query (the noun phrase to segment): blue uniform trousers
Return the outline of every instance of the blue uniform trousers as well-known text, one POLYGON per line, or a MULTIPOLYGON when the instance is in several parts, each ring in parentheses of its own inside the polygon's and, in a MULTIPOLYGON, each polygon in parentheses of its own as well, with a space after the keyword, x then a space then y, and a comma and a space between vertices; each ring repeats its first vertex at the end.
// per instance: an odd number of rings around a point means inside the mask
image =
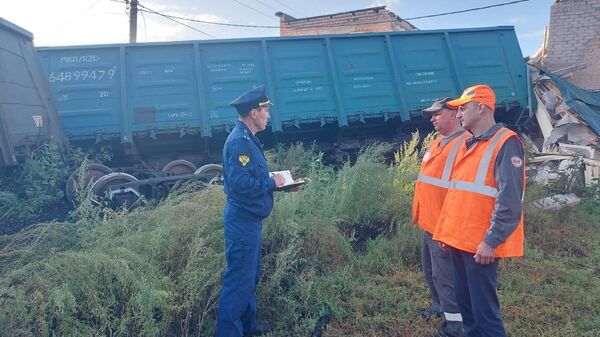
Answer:
POLYGON ((429 288, 432 302, 430 310, 443 313, 444 319, 444 323, 442 329, 447 336, 454 337, 463 335, 462 318, 456 300, 454 285, 454 276, 450 251, 440 247, 438 242, 434 241, 431 233, 423 230, 422 241, 422 265, 425 279, 429 288))
POLYGON ((227 266, 223 276, 223 285, 221 290, 216 331, 216 337, 240 337, 255 330, 257 326, 256 316, 257 308, 255 290, 259 280, 261 264, 260 259, 261 229, 261 222, 240 219, 228 215, 228 207, 226 207, 224 223, 225 227, 225 239, 227 266))
POLYGON ((504 327, 503 322, 500 316, 500 310, 499 301, 497 295, 497 282, 498 258, 492 263, 487 265, 476 263, 472 253, 470 253, 455 249, 451 249, 452 260, 454 268, 456 298, 462 316, 464 331, 468 337, 506 337, 506 333, 504 327))

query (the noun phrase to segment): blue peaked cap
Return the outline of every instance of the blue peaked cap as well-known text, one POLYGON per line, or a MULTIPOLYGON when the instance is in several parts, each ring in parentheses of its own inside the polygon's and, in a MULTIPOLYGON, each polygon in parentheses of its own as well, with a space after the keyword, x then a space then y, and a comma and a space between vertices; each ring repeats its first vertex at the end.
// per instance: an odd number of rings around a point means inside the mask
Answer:
POLYGON ((253 89, 244 93, 229 103, 232 106, 236 108, 238 114, 242 115, 246 115, 250 111, 255 108, 266 106, 271 106, 273 105, 269 100, 266 94, 266 90, 264 85, 261 85, 253 89))

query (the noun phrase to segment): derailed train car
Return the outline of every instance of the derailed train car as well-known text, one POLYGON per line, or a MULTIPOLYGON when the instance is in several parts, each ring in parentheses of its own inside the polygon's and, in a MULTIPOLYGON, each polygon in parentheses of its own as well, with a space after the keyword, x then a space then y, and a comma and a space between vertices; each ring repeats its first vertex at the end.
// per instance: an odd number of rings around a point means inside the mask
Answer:
POLYGON ((33 43, 33 34, 5 20, 0 17, 0 167, 17 165, 20 156, 27 156, 40 144, 50 139, 62 143, 63 133, 45 75, 42 70, 33 43))
POLYGON ((236 112, 227 103, 241 93, 257 85, 265 84, 272 102, 270 128, 261 136, 267 145, 276 141, 319 140, 325 143, 349 146, 374 138, 392 140, 403 129, 410 129, 423 120, 418 112, 439 97, 457 97, 465 87, 478 83, 490 84, 497 93, 497 115, 514 125, 529 117, 529 93, 527 71, 513 27, 485 28, 321 36, 282 37, 224 40, 39 48, 38 55, 51 87, 65 134, 71 142, 85 146, 108 145, 112 147, 117 165, 127 167, 105 179, 99 189, 104 191, 115 185, 134 191, 140 183, 124 184, 142 176, 148 178, 161 171, 165 174, 193 174, 199 164, 220 162, 220 148, 237 118, 236 112))

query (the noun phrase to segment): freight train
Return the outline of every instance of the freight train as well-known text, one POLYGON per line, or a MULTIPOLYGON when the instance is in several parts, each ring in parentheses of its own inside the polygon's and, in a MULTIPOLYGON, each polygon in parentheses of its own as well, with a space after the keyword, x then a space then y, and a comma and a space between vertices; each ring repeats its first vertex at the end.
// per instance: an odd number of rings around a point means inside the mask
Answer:
MULTIPOLYGON (((218 174, 221 149, 225 139, 237 119, 236 111, 227 104, 241 93, 258 85, 266 85, 273 106, 269 126, 260 136, 267 147, 279 142, 316 140, 340 151, 356 148, 374 139, 391 141, 426 122, 419 111, 440 97, 456 97, 468 86, 478 83, 490 84, 497 94, 497 115, 503 120, 518 126, 531 116, 530 90, 527 69, 513 27, 487 28, 283 37, 37 48, 37 55, 51 91, 64 134, 71 143, 82 147, 108 146, 113 154, 112 168, 98 164, 90 166, 88 175, 95 178, 94 191, 99 194, 109 192, 112 198, 135 198, 143 195, 164 193, 166 189, 158 187, 195 175, 218 174)), ((67 194, 73 198, 71 187, 67 194)))

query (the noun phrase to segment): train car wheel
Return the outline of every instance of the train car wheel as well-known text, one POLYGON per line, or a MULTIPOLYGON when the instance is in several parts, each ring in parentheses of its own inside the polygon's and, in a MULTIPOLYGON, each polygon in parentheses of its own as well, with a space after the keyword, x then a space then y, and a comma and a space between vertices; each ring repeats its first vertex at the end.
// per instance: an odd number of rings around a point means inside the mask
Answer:
POLYGON ((192 163, 186 160, 179 159, 181 160, 174 160, 168 163, 162 170, 165 174, 170 175, 193 174, 198 168, 192 163))
POLYGON ((120 207, 125 204, 132 205, 142 196, 137 187, 110 192, 109 187, 130 182, 137 181, 137 178, 129 174, 121 172, 115 172, 103 176, 94 183, 91 188, 95 203, 103 205, 109 205, 114 208, 120 207))
POLYGON ((67 181, 65 192, 68 200, 75 207, 77 203, 76 196, 76 188, 80 185, 86 186, 90 181, 96 181, 100 178, 105 175, 113 172, 113 170, 106 166, 101 164, 93 163, 88 165, 85 174, 85 180, 83 184, 79 184, 78 177, 80 169, 79 168, 72 172, 67 181))
POLYGON ((208 185, 217 184, 222 184, 223 180, 223 176, 222 175, 223 169, 221 165, 217 164, 206 164, 197 169, 197 170, 193 173, 198 175, 203 174, 214 174, 214 178, 213 176, 208 182, 208 185))

